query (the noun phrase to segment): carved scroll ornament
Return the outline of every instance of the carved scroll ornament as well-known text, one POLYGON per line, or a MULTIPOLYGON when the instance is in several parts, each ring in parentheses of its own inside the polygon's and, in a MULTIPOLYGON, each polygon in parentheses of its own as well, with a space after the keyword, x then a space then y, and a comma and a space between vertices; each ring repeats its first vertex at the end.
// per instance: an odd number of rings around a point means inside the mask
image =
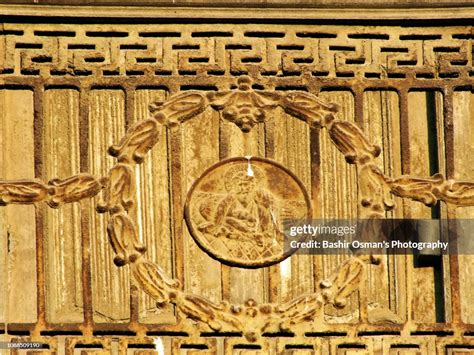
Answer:
MULTIPOLYGON (((357 166, 360 189, 360 218, 384 218, 384 212, 394 207, 393 195, 411 199, 431 205, 440 200, 456 206, 474 206, 474 182, 446 180, 440 173, 428 178, 406 176, 391 178, 384 175, 373 160, 380 154, 380 148, 372 144, 356 124, 333 118, 338 106, 323 101, 312 94, 296 92, 278 93, 274 91, 254 91, 248 77, 239 78, 237 89, 224 92, 205 95, 199 92, 187 92, 173 96, 165 102, 151 105, 152 118, 137 123, 131 127, 119 143, 109 148, 109 153, 119 160, 109 172, 108 177, 99 179, 87 174, 80 174, 64 180, 53 180, 46 184, 36 180, 0 181, 0 205, 13 204, 29 204, 46 201, 51 208, 94 196, 104 187, 103 200, 97 204, 97 212, 108 212, 110 216, 107 230, 112 248, 116 254, 114 261, 118 267, 129 263, 135 281, 141 289, 155 299, 159 307, 169 303, 175 304, 180 315, 202 322, 215 331, 241 331, 249 341, 255 341, 264 331, 289 331, 294 324, 311 321, 326 303, 343 308, 349 296, 361 287, 364 279, 365 264, 379 262, 376 258, 364 256, 354 256, 342 263, 329 279, 321 282, 318 292, 300 296, 284 304, 271 303, 258 305, 252 299, 241 305, 233 305, 223 302, 216 304, 200 296, 184 292, 179 281, 170 277, 156 264, 146 260, 146 246, 140 243, 133 211, 136 204, 134 165, 142 162, 146 154, 157 142, 157 123, 173 128, 202 112, 209 106, 220 111, 223 119, 233 122, 245 132, 249 131, 258 123, 272 118, 266 111, 279 107, 311 125, 326 128, 333 143, 345 157, 347 162, 357 166)), ((369 320, 386 319, 379 306, 368 307, 369 320)), ((211 216, 212 211, 201 206, 206 216, 211 216)), ((207 227, 203 221, 203 232, 207 227)), ((399 321, 392 317, 393 322, 399 321)))

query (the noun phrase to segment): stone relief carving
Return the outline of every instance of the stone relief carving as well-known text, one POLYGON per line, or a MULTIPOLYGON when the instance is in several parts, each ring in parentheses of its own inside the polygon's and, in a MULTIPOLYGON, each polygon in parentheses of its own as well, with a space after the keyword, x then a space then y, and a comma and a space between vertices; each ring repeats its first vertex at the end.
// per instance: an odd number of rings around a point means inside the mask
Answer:
POLYGON ((159 306, 170 302, 176 305, 182 314, 192 319, 206 323, 212 330, 225 332, 236 331, 242 332, 247 340, 253 342, 258 340, 260 334, 267 331, 289 331, 292 325, 310 321, 315 314, 320 311, 325 304, 332 304, 337 307, 344 307, 345 299, 356 290, 364 279, 363 265, 367 262, 372 262, 369 258, 352 258, 345 261, 331 278, 320 283, 320 288, 317 292, 300 296, 288 302, 280 304, 268 303, 258 304, 251 298, 241 305, 232 305, 225 301, 218 304, 212 302, 202 297, 184 292, 179 282, 168 277, 158 265, 145 261, 133 264, 132 272, 136 280, 142 289, 157 301, 159 306))
POLYGON ((423 178, 404 176, 395 179, 390 183, 392 193, 401 197, 407 197, 423 203, 428 206, 432 206, 440 200, 456 206, 472 206, 474 203, 474 183, 465 181, 446 180, 444 176, 438 173, 429 178, 423 178))
POLYGON ((358 163, 363 164, 379 156, 381 149, 379 146, 370 144, 361 129, 353 123, 346 121, 334 120, 329 127, 329 135, 331 139, 340 152, 343 154, 347 162, 351 164, 356 164, 358 163))
POLYGON ((27 180, 5 181, 0 180, 0 202, 2 205, 13 204, 30 204, 41 201, 45 200, 48 195, 48 186, 39 181, 31 180, 27 180))
POLYGON ((211 167, 197 180, 189 191, 185 209, 186 221, 194 239, 207 253, 225 263, 246 267, 255 267, 266 266, 284 259, 290 254, 283 250, 284 230, 283 219, 303 219, 312 217, 309 198, 301 182, 290 172, 278 164, 266 159, 249 157, 247 158, 232 158, 221 162, 211 167))
POLYGON ((303 92, 293 92, 281 98, 281 105, 286 112, 307 122, 311 126, 327 126, 334 118, 332 114, 337 112, 339 108, 336 104, 328 103, 320 99, 313 95, 303 92))
POLYGON ((188 119, 191 118, 200 113, 206 108, 208 104, 206 99, 203 94, 195 92, 188 92, 186 93, 179 94, 164 102, 155 102, 150 105, 150 110, 155 120, 168 127, 174 127, 188 119))
POLYGON ((109 172, 109 176, 103 179, 105 183, 105 192, 102 201, 97 204, 97 212, 102 213, 109 211, 113 213, 123 210, 127 211, 132 207, 134 203, 135 185, 132 176, 132 170, 129 165, 118 163, 109 172))
POLYGON ((85 198, 93 197, 99 193, 102 188, 102 183, 94 178, 94 177, 87 174, 80 174, 63 180, 55 179, 49 182, 50 189, 48 190, 51 197, 47 202, 49 206, 56 208, 63 204, 75 202, 85 198))
POLYGON ((111 245, 116 255, 114 262, 117 266, 121 266, 137 260, 139 256, 145 252, 147 248, 139 240, 137 231, 133 222, 127 214, 123 212, 112 215, 107 227, 107 231, 111 245))
POLYGON ((404 176, 394 179, 391 184, 391 191, 396 195, 402 197, 408 197, 414 200, 419 201, 428 206, 434 205, 437 201, 437 198, 433 192, 434 188, 441 185, 444 179, 441 174, 436 174, 431 178, 423 178, 404 176))
POLYGON ((384 211, 392 209, 395 207, 395 203, 391 194, 390 191, 389 179, 383 175, 382 171, 376 166, 372 164, 361 166, 358 172, 359 186, 361 198, 360 202, 363 207, 372 209, 374 215, 384 216, 384 211))
POLYGON ((97 195, 103 186, 103 181, 99 180, 93 176, 88 174, 79 174, 62 180, 57 179, 50 180, 47 185, 37 180, 0 180, 0 205, 15 204, 32 204, 44 201, 51 207, 56 208, 65 203, 70 203, 74 202, 97 195))
MULTIPOLYGON (((211 92, 205 96, 198 92, 188 92, 176 95, 165 102, 155 102, 150 105, 150 110, 154 118, 160 123, 170 128, 175 126, 200 113, 209 106, 221 112, 222 118, 234 123, 244 132, 249 132, 258 123, 265 122, 268 118, 268 111, 277 107, 281 107, 287 112, 307 122, 312 125, 323 126, 330 123, 334 119, 332 114, 337 112, 337 105, 324 102, 315 96, 307 93, 294 93, 284 94, 273 91, 256 90, 252 89, 252 82, 249 76, 243 76, 238 79, 236 89, 219 92, 211 92)), ((355 125, 352 130, 358 130, 355 125)))
POLYGON ((267 118, 266 113, 266 109, 277 107, 279 97, 276 93, 258 92, 252 90, 250 77, 244 76, 238 79, 238 86, 236 90, 213 93, 207 95, 212 107, 218 110, 222 110, 222 117, 227 120, 234 123, 244 132, 248 132, 258 123, 264 122, 267 118))
POLYGON ((472 206, 474 203, 474 183, 472 182, 448 180, 446 180, 442 186, 433 188, 434 195, 439 199, 452 204, 459 206, 472 206))
MULTIPOLYGON (((283 38, 266 36, 264 31, 261 35, 246 36, 246 32, 254 30, 253 26, 236 26, 232 24, 220 24, 219 29, 228 36, 212 38, 192 35, 186 25, 176 24, 161 25, 162 31, 180 34, 157 39, 149 25, 120 25, 126 36, 122 37, 108 37, 106 29, 92 25, 79 27, 65 24, 36 24, 27 26, 10 22, 2 46, 4 54, 0 59, 0 75, 7 78, 16 75, 28 76, 32 72, 38 71, 42 76, 49 77, 50 72, 65 75, 99 76, 104 72, 111 71, 124 78, 130 70, 143 77, 150 73, 179 71, 220 72, 227 74, 234 72, 281 73, 300 73, 304 75, 314 73, 323 78, 335 77, 337 73, 349 73, 367 80, 385 79, 397 74, 407 78, 415 77, 418 73, 432 74, 419 77, 424 81, 455 75, 468 78, 473 64, 471 52, 472 43, 470 26, 461 24, 448 28, 400 27, 379 26, 374 30, 378 35, 373 38, 357 36, 364 30, 356 26, 328 26, 329 36, 311 38, 311 27, 303 24, 295 26, 293 31, 287 29, 281 33, 283 38), (40 35, 45 31, 66 31, 71 34, 62 40, 62 45, 58 46, 56 37, 40 35), (215 53, 210 62, 188 59, 206 57, 215 53), (131 39, 139 41, 141 48, 129 47, 131 39), (243 43, 246 47, 244 53, 235 46, 243 43), (255 63, 244 59, 247 58, 259 58, 255 63), (88 31, 93 31, 100 36, 89 36, 88 31), (35 46, 23 46, 22 43, 31 43, 35 46), (52 58, 48 62, 37 58, 52 58), (428 42, 425 38, 426 34, 431 35, 428 42), (191 47, 184 51, 183 46, 191 47), (97 60, 84 60, 90 57, 97 60)), ((271 31, 281 31, 284 26, 278 25, 266 26, 271 31)))
POLYGON ((117 158, 119 162, 131 163, 133 161, 137 163, 141 162, 148 151, 157 143, 158 135, 158 124, 153 118, 135 123, 129 130, 129 134, 122 139, 118 145, 112 145, 109 149, 109 154, 117 158))
MULTIPOLYGON (((200 113, 209 105, 221 111, 223 118, 232 121, 247 133, 259 120, 270 119, 263 111, 279 106, 310 124, 327 128, 332 141, 343 154, 348 162, 357 166, 361 187, 360 218, 382 218, 384 211, 391 209, 394 205, 389 193, 419 201, 430 205, 441 199, 449 204, 464 206, 474 205, 474 182, 446 181, 442 175, 437 174, 430 178, 404 176, 392 179, 384 175, 373 160, 380 154, 380 148, 371 144, 362 131, 355 124, 332 118, 337 107, 325 102, 310 94, 293 93, 257 92, 252 90, 248 78, 240 78, 238 90, 205 96, 200 93, 189 92, 172 97, 164 103, 152 105, 153 118, 133 125, 119 144, 111 147, 109 153, 118 158, 118 163, 110 170, 107 178, 98 179, 88 174, 82 174, 63 180, 53 180, 47 185, 35 180, 0 181, 0 203, 4 205, 13 203, 28 204, 46 201, 51 208, 94 196, 105 186, 103 199, 97 206, 98 212, 110 212, 108 231, 112 248, 116 254, 115 263, 119 266, 131 263, 131 271, 138 286, 157 301, 158 307, 170 302, 176 305, 179 315, 203 322, 216 331, 241 331, 249 341, 256 341, 260 334, 266 331, 288 331, 291 326, 309 321, 326 304, 344 308, 348 297, 360 287, 364 279, 366 264, 376 264, 380 261, 372 256, 354 256, 342 263, 331 277, 320 283, 320 289, 312 294, 302 295, 284 304, 271 303, 259 305, 251 299, 241 305, 233 305, 223 302, 216 304, 200 296, 184 292, 179 281, 170 277, 157 265, 147 260, 144 254, 147 248, 138 241, 136 224, 130 211, 136 204, 133 163, 141 163, 146 153, 156 142, 156 125, 153 120, 172 128, 200 113)), ((214 232, 245 238, 245 232, 256 232, 251 225, 257 216, 270 227, 268 219, 274 217, 257 212, 259 206, 280 210, 285 209, 274 190, 267 185, 258 190, 250 181, 243 179, 236 189, 231 188, 221 196, 213 191, 197 191, 196 211, 191 208, 191 223, 197 222, 196 229, 210 237, 214 232), (233 211, 229 206, 237 202, 238 189, 252 190, 254 204, 258 200, 257 211, 253 216, 246 211, 239 211, 238 204, 233 211), (200 214, 200 221, 194 221, 194 214, 200 214), (243 221, 248 222, 244 229, 240 227, 243 221)), ((379 307, 368 307, 369 320, 399 322, 379 307)), ((254 176, 269 175, 255 167, 254 176)), ((191 197, 187 205, 194 205, 191 197)), ((264 232, 261 243, 266 242, 264 232)), ((229 169, 229 174, 237 173, 229 169)))

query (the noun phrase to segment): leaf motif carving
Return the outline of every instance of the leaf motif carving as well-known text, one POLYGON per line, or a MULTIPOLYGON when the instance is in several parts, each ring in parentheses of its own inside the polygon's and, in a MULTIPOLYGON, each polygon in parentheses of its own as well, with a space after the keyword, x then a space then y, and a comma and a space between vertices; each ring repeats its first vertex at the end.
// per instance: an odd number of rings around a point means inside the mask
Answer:
POLYGON ((47 197, 49 190, 48 186, 47 186, 41 182, 33 180, 12 180, 10 181, 0 180, 0 205, 13 204, 30 204, 42 201, 47 197))
POLYGON ((344 262, 335 274, 322 287, 322 291, 300 296, 283 304, 265 304, 259 305, 254 301, 250 299, 241 305, 230 305, 226 302, 214 303, 200 296, 184 293, 181 289, 180 283, 176 280, 169 278, 161 268, 152 262, 144 261, 135 263, 132 268, 134 277, 141 288, 161 305, 168 302, 175 304, 180 313, 191 319, 205 323, 213 330, 218 332, 225 331, 241 331, 246 339, 251 342, 255 342, 261 333, 268 331, 288 331, 292 325, 312 320, 325 304, 330 303, 343 308, 347 302, 347 297, 359 288, 363 279, 365 261, 357 257, 352 257, 344 262))
POLYGON ((373 217, 371 213, 380 215, 382 218, 384 211, 392 209, 395 205, 395 203, 392 197, 388 178, 384 176, 381 170, 376 166, 372 164, 368 164, 359 168, 358 174, 359 176, 359 181, 361 204, 365 209, 370 209, 369 213, 366 217, 368 218, 373 217))
POLYGON ((273 92, 260 92, 254 91, 251 87, 251 79, 246 76, 238 78, 238 88, 235 90, 213 93, 208 93, 208 98, 212 107, 222 112, 222 117, 227 120, 235 124, 244 132, 249 132, 256 124, 264 122, 267 117, 267 109, 277 107, 281 96, 273 92))
MULTIPOLYGON (((224 326, 221 312, 222 313, 227 311, 223 305, 218 305, 211 302, 200 296, 189 294, 184 294, 179 308, 181 312, 185 313, 189 318, 207 323, 212 330, 217 331, 221 331, 224 326)), ((234 322, 231 322, 233 327, 242 325, 234 316, 234 322)))
POLYGON ((364 262, 359 258, 353 257, 343 262, 336 274, 335 274, 328 280, 321 282, 320 286, 323 290, 323 295, 328 303, 330 303, 339 308, 344 307, 347 303, 348 296, 357 290, 363 279, 364 275, 364 262))
POLYGON ((118 266, 122 266, 131 262, 135 262, 146 250, 146 247, 139 241, 137 232, 134 224, 128 216, 124 213, 119 213, 112 216, 108 224, 107 230, 110 242, 115 253, 114 263, 118 266))
POLYGON ((356 124, 346 121, 336 120, 331 123, 329 130, 329 134, 331 139, 335 145, 344 156, 347 162, 351 164, 364 163, 379 156, 381 152, 381 148, 376 145, 370 144, 362 131, 356 124))
POLYGON ((458 181, 448 180, 444 185, 440 186, 435 186, 433 189, 433 194, 439 199, 451 204, 458 206, 474 206, 474 182, 458 181))
MULTIPOLYGON (((349 296, 360 288, 365 279, 365 262, 376 264, 381 261, 373 255, 361 255, 352 257, 341 264, 335 274, 320 284, 320 290, 312 294, 302 295, 284 304, 269 303, 258 305, 252 299, 240 305, 230 305, 226 302, 217 304, 199 296, 183 292, 179 282, 171 278, 156 264, 136 259, 146 250, 139 242, 136 227, 126 212, 133 206, 135 191, 132 179, 132 171, 127 164, 140 161, 156 141, 157 128, 154 120, 147 120, 133 126, 119 144, 110 148, 111 154, 119 158, 119 163, 110 172, 104 200, 98 207, 99 212, 111 211, 112 215, 108 228, 109 237, 113 248, 117 255, 115 261, 118 266, 133 262, 132 271, 137 284, 161 306, 168 302, 176 305, 179 314, 206 324, 214 331, 240 331, 248 341, 254 342, 262 332, 290 330, 292 325, 310 321, 328 304, 341 308, 345 307, 349 296)), ((237 89, 204 95, 197 92, 188 92, 173 96, 168 101, 150 106, 154 119, 168 127, 173 127, 202 112, 208 105, 222 112, 223 118, 236 124, 244 132, 248 132, 258 123, 265 122, 269 110, 280 106, 288 113, 304 120, 313 127, 327 127, 330 138, 338 150, 343 153, 348 163, 357 164, 361 195, 362 216, 369 219, 365 226, 365 233, 375 234, 380 232, 374 219, 383 216, 384 211, 393 208, 394 204, 391 194, 411 198, 431 205, 440 199, 450 203, 467 206, 474 204, 474 183, 447 181, 439 174, 427 179, 405 176, 394 179, 385 176, 372 161, 381 153, 381 148, 369 142, 361 129, 355 123, 333 119, 332 114, 337 111, 337 106, 326 102, 308 93, 293 92, 284 95, 278 92, 253 90, 250 78, 240 77, 237 89)), ((385 321, 397 323, 396 317, 389 311, 368 309, 369 321, 385 321)))
POLYGON ((293 92, 283 96, 280 104, 286 112, 307 122, 310 126, 317 127, 324 126, 330 123, 334 118, 332 114, 338 112, 338 106, 334 104, 326 102, 311 94, 303 92, 293 92))
POLYGON ((317 293, 313 293, 300 296, 288 302, 276 307, 276 312, 281 320, 279 327, 281 331, 289 331, 292 325, 312 319, 321 310, 324 303, 324 300, 321 294, 317 293))
POLYGON ((444 179, 443 174, 436 174, 429 178, 421 178, 408 176, 404 176, 394 179, 391 184, 391 189, 392 193, 398 196, 412 199, 423 203, 428 206, 436 205, 437 199, 433 189, 438 188, 440 192, 444 179))
POLYGON ((146 154, 158 141, 158 123, 152 119, 148 119, 143 121, 139 121, 129 128, 125 136, 121 140, 119 144, 110 146, 109 149, 109 154, 118 158, 118 162, 130 163, 134 162, 138 163, 142 162, 146 154))
POLYGON ((89 198, 98 194, 103 187, 100 181, 93 176, 88 174, 79 174, 63 180, 56 179, 49 182, 50 187, 50 194, 51 196, 47 202, 50 207, 56 208, 62 205, 62 204, 75 202, 85 198, 89 198))
POLYGON ((180 290, 181 286, 179 281, 168 277, 164 271, 157 265, 150 262, 137 262, 132 269, 133 275, 135 279, 141 287, 147 294, 155 299, 160 305, 175 299, 172 294, 176 297, 176 292, 180 290))
POLYGON ((168 127, 174 127, 192 117, 195 116, 204 111, 207 106, 207 100, 203 94, 196 92, 184 92, 186 93, 179 94, 172 97, 164 103, 155 103, 150 106, 150 111, 152 112, 153 116, 158 122, 167 126, 168 127))
POLYGON ((123 210, 128 211, 134 204, 134 200, 135 186, 131 168, 128 165, 119 163, 114 166, 109 172, 109 176, 106 185, 103 200, 97 204, 97 210, 100 214, 109 211, 114 213, 123 210))

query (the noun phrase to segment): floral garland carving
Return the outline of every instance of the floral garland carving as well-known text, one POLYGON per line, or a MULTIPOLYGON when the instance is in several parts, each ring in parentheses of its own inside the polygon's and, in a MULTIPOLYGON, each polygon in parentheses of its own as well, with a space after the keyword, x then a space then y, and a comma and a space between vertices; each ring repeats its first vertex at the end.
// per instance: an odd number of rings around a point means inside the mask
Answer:
POLYGON ((259 305, 252 299, 247 300, 243 305, 232 305, 225 301, 218 304, 212 302, 202 297, 184 292, 179 281, 169 278, 159 266, 151 262, 144 260, 134 264, 131 272, 142 290, 155 299, 158 306, 171 303, 177 306, 178 310, 189 318, 206 323, 213 331, 242 332, 247 340, 253 342, 258 339, 259 334, 268 331, 291 331, 291 325, 307 321, 311 321, 324 305, 331 304, 342 309, 346 304, 348 296, 354 292, 364 280, 364 264, 375 261, 369 258, 358 258, 354 257, 346 260, 339 268, 338 272, 327 280, 321 282, 317 292, 300 296, 288 302, 280 304, 267 303, 259 305))
POLYGON ((152 117, 134 124, 118 144, 109 148, 108 153, 117 158, 118 162, 109 172, 106 178, 99 179, 87 174, 79 174, 64 180, 53 180, 46 184, 36 180, 0 181, 0 205, 15 204, 31 204, 45 201, 52 208, 95 196, 104 187, 102 199, 97 205, 97 212, 110 214, 107 231, 112 248, 116 255, 114 261, 117 266, 131 264, 131 273, 141 289, 155 299, 159 307, 171 302, 176 306, 180 314, 206 324, 214 331, 242 331, 247 340, 256 341, 259 335, 266 331, 289 331, 293 324, 309 321, 328 303, 340 308, 345 306, 349 296, 359 288, 364 280, 364 265, 368 263, 377 264, 378 260, 371 256, 354 256, 344 261, 330 278, 321 282, 317 292, 301 296, 282 304, 268 303, 259 305, 251 299, 242 305, 232 305, 225 301, 217 304, 197 295, 186 293, 179 281, 170 277, 156 264, 143 258, 147 247, 139 241, 136 225, 128 211, 134 210, 136 199, 133 166, 141 163, 148 152, 158 141, 158 124, 162 124, 171 129, 202 112, 209 106, 221 112, 222 118, 234 123, 244 132, 248 132, 258 123, 270 119, 265 111, 277 107, 311 125, 327 129, 332 142, 343 155, 348 163, 357 166, 361 197, 359 218, 383 218, 385 211, 392 209, 395 205, 392 195, 413 199, 429 206, 440 200, 458 206, 474 206, 474 182, 447 180, 439 173, 429 178, 405 176, 394 178, 386 177, 373 161, 381 153, 381 148, 370 143, 360 128, 352 122, 335 119, 333 115, 339 110, 336 105, 325 102, 312 94, 299 92, 279 93, 272 91, 253 91, 249 77, 241 77, 238 81, 238 89, 205 95, 199 92, 188 92, 175 95, 163 103, 150 104, 152 117))

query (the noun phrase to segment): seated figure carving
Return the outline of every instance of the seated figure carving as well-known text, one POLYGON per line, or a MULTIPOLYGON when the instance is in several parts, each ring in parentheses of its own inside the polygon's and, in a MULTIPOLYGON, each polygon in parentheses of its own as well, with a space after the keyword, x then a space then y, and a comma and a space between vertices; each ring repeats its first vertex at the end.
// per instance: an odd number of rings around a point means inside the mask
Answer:
POLYGON ((265 179, 261 171, 256 167, 246 171, 241 166, 237 166, 230 170, 224 175, 225 193, 216 195, 208 193, 202 194, 199 209, 201 220, 197 228, 204 233, 219 238, 226 238, 246 242, 253 242, 259 247, 265 247, 269 242, 273 243, 282 238, 282 230, 281 230, 279 201, 271 192, 266 189, 265 179))

